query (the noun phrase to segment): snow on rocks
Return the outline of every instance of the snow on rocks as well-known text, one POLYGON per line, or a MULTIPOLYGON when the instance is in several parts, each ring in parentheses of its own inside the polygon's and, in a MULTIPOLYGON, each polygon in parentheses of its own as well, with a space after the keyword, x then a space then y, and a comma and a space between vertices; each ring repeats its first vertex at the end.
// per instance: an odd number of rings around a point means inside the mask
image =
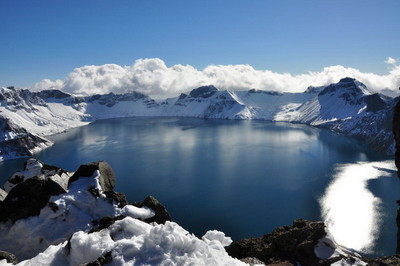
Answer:
MULTIPOLYGON (((66 191, 52 195, 47 195, 46 202, 40 209, 38 213, 31 213, 26 217, 15 218, 6 215, 0 225, 0 249, 14 254, 21 262, 17 265, 76 265, 106 260, 112 265, 138 264, 169 265, 246 265, 227 254, 224 247, 232 242, 222 232, 214 231, 207 232, 202 240, 189 233, 177 224, 166 220, 170 218, 168 213, 162 205, 153 197, 149 197, 135 206, 126 204, 122 208, 110 191, 115 183, 115 177, 110 166, 104 162, 98 162, 82 165, 74 175, 62 169, 47 165, 34 159, 30 159, 26 164, 24 171, 19 172, 21 180, 11 188, 4 201, 0 202, 0 208, 4 208, 14 195, 14 191, 19 190, 33 180, 47 181, 53 180, 56 175, 69 179, 63 181, 68 185, 66 191)), ((0 260, 0 264, 15 263, 4 256, 0 260)), ((20 204, 14 208, 23 208, 31 206, 20 204)), ((30 198, 29 194, 19 196, 30 198)), ((25 200, 22 204, 28 204, 25 200)))
POLYGON ((177 224, 173 222, 167 222, 163 225, 157 224, 148 224, 144 222, 130 217, 117 221, 109 227, 97 232, 91 233, 86 233, 82 231, 74 233, 70 239, 56 246, 51 246, 46 250, 30 260, 22 261, 19 265, 79 265, 92 262, 97 260, 101 257, 107 257, 108 265, 246 265, 246 264, 229 256, 226 252, 222 243, 215 240, 208 242, 200 240, 185 230, 177 224))

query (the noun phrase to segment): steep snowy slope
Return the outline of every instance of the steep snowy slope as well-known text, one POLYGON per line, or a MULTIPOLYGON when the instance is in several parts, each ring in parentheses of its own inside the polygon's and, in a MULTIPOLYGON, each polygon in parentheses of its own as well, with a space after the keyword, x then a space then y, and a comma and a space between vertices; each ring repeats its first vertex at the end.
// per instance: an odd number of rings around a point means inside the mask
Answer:
POLYGON ((365 85, 354 79, 350 78, 345 78, 336 83, 326 87, 315 97, 293 110, 287 110, 277 113, 275 117, 275 121, 284 121, 308 124, 315 126, 325 127, 344 134, 362 139, 378 151, 385 153, 389 153, 393 152, 394 146, 393 137, 391 131, 391 120, 393 107, 397 100, 381 94, 371 94, 368 90, 365 85))
POLYGON ((141 116, 178 116, 220 119, 255 119, 301 123, 328 128, 344 134, 361 138, 374 147, 385 153, 392 153, 394 146, 391 135, 390 124, 392 108, 396 100, 380 94, 370 94, 365 85, 352 78, 344 78, 337 83, 324 87, 310 87, 303 93, 281 93, 270 91, 261 91, 253 89, 246 91, 221 91, 211 85, 200 87, 178 97, 164 100, 158 102, 143 94, 135 92, 121 95, 112 94, 77 97, 55 90, 36 92, 9 87, 0 89, 0 116, 5 126, 2 131, 3 137, 0 142, 2 160, 20 156, 27 156, 40 149, 48 146, 49 142, 39 137, 59 133, 74 127, 85 125, 95 120, 120 117, 141 116), (24 143, 7 142, 11 137, 16 135, 30 137, 29 141, 21 141, 24 143), (29 142, 28 151, 19 152, 20 147, 26 147, 29 142), (12 145, 19 147, 14 153, 12 145))
POLYGON ((52 145, 52 142, 46 139, 30 133, 24 128, 20 127, 13 123, 8 119, 0 116, 0 160, 5 160, 29 156, 33 153, 52 145))
POLYGON ((251 111, 251 119, 256 119, 267 120, 271 121, 275 119, 275 115, 279 112, 295 109, 305 102, 309 100, 317 94, 311 93, 279 93, 275 92, 263 91, 252 89, 248 91, 239 91, 235 93, 244 105, 248 106, 251 111))
POLYGON ((208 86, 204 86, 193 90, 188 94, 182 94, 177 98, 164 102, 162 115, 175 116, 183 116, 207 118, 238 119, 247 119, 251 118, 251 114, 249 108, 241 102, 239 98, 233 92, 227 91, 220 91, 212 85, 208 86))
POLYGON ((51 145, 51 142, 43 138, 45 136, 59 133, 74 127, 86 125, 90 122, 100 119, 141 115, 158 115, 156 102, 145 95, 134 92, 128 94, 120 95, 109 94, 105 95, 95 95, 87 97, 77 97, 55 90, 37 92, 9 87, 7 88, 0 88, 0 133, 2 137, 0 139, 0 160, 4 160, 22 157, 27 157, 38 151, 51 145))

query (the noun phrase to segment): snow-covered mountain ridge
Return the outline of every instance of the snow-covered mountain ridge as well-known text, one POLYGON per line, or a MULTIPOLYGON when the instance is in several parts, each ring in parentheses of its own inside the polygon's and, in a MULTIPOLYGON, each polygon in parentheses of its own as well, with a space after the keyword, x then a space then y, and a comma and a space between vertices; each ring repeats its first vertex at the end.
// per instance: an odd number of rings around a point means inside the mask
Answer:
POLYGON ((200 87, 178 97, 157 101, 146 95, 136 92, 119 95, 113 94, 85 96, 75 96, 56 90, 51 90, 36 92, 12 87, 0 88, 0 118, 3 125, 13 125, 0 128, 2 136, 0 140, 0 158, 3 160, 27 156, 40 149, 47 147, 52 144, 42 137, 62 132, 74 127, 85 125, 95 120, 120 117, 143 116, 179 116, 218 119, 256 119, 308 124, 312 126, 326 127, 337 132, 365 140, 369 145, 383 153, 393 153, 394 147, 391 132, 391 117, 393 106, 397 100, 380 94, 371 94, 366 86, 357 80, 350 78, 344 78, 338 82, 324 87, 310 87, 303 93, 282 93, 252 89, 247 91, 239 91, 219 90, 212 85, 200 87), (16 146, 14 141, 10 145, 10 139, 24 139, 28 134, 32 141, 22 141, 16 146), (15 151, 15 146, 24 148, 25 152, 15 151))

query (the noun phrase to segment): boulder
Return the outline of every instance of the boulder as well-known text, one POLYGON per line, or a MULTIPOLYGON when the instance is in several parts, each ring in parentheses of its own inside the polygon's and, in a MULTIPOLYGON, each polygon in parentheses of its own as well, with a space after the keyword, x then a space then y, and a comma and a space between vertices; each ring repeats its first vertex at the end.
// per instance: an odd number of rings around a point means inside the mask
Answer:
POLYGON ((11 178, 8 179, 4 185, 5 191, 8 192, 14 187, 24 182, 28 179, 34 177, 38 177, 42 179, 47 179, 49 178, 60 185, 64 190, 67 190, 68 181, 70 177, 68 171, 61 168, 55 166, 47 165, 36 159, 30 157, 24 164, 24 170, 19 172, 14 173, 11 178))
POLYGON ((107 228, 116 222, 116 221, 124 219, 127 216, 120 215, 118 216, 113 216, 115 217, 108 216, 104 217, 99 220, 93 221, 93 228, 88 232, 89 234, 95 232, 101 231, 103 229, 107 228))
POLYGON ((0 188, 0 202, 4 200, 6 198, 7 194, 7 192, 0 188))
POLYGON ((93 173, 98 170, 100 174, 99 179, 99 183, 101 187, 104 192, 109 191, 113 191, 116 182, 116 178, 112 169, 109 164, 104 161, 100 161, 98 162, 94 162, 87 164, 81 165, 78 170, 74 173, 72 177, 69 179, 68 186, 73 182, 83 177, 91 177, 95 174, 93 173))
POLYGON ((155 212, 155 215, 152 217, 144 220, 145 222, 150 223, 155 222, 159 224, 163 224, 167 221, 172 221, 172 220, 169 214, 166 209, 157 199, 152 196, 149 196, 145 198, 145 199, 142 203, 138 203, 132 204, 138 207, 143 207, 145 206, 149 208, 155 212))
POLYGON ((317 244, 319 239, 323 238, 326 234, 325 229, 325 225, 321 222, 307 221, 301 219, 294 221, 292 226, 284 226, 276 228, 271 234, 267 234, 260 238, 245 239, 235 242, 226 248, 228 254, 235 258, 242 259, 250 257, 256 258, 266 264, 287 265, 297 265, 298 262, 302 265, 324 265, 322 261, 314 254, 314 249, 317 244))
POLYGON ((38 177, 33 177, 12 188, 0 206, 0 221, 6 221, 10 219, 13 223, 14 221, 32 216, 39 215, 41 209, 47 205, 51 196, 68 192, 64 188, 50 178, 46 179, 38 177))
POLYGON ((107 191, 105 192, 104 192, 107 198, 116 203, 118 203, 117 204, 119 208, 123 208, 124 206, 128 205, 128 202, 126 198, 125 194, 119 192, 111 191, 107 191))
POLYGON ((5 259, 8 263, 17 264, 18 262, 17 258, 14 254, 4 251, 0 250, 0 261, 5 259))
POLYGON ((368 263, 368 266, 384 266, 389 265, 387 266, 396 265, 400 265, 400 255, 399 254, 395 255, 386 257, 381 257, 370 259, 364 259, 364 261, 368 263))

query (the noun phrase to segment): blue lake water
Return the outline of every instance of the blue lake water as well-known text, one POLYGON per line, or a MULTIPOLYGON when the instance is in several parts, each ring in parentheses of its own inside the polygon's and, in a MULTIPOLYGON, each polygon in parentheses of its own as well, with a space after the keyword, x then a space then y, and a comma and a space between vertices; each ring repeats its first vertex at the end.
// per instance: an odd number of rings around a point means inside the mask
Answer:
MULTIPOLYGON (((83 163, 101 160, 107 161, 115 171, 117 178, 116 191, 125 193, 131 202, 141 201, 148 195, 153 195, 167 207, 173 219, 189 231, 201 236, 209 229, 221 230, 236 240, 247 237, 257 237, 267 233, 279 226, 291 224, 293 220, 299 218, 321 220, 320 199, 329 185, 334 181, 338 165, 367 161, 377 161, 387 159, 365 148, 354 140, 330 132, 302 125, 256 121, 207 120, 190 118, 130 118, 103 120, 50 137, 56 144, 35 156, 48 164, 57 165, 73 172, 83 163)), ((374 210, 380 212, 376 244, 371 255, 394 254, 396 239, 395 213, 397 207, 395 201, 398 197, 399 181, 394 176, 394 170, 386 176, 368 181, 368 190, 380 199, 379 208, 374 210)), ((21 168, 24 160, 15 160, 1 163, 0 168, 2 181, 21 168)))

